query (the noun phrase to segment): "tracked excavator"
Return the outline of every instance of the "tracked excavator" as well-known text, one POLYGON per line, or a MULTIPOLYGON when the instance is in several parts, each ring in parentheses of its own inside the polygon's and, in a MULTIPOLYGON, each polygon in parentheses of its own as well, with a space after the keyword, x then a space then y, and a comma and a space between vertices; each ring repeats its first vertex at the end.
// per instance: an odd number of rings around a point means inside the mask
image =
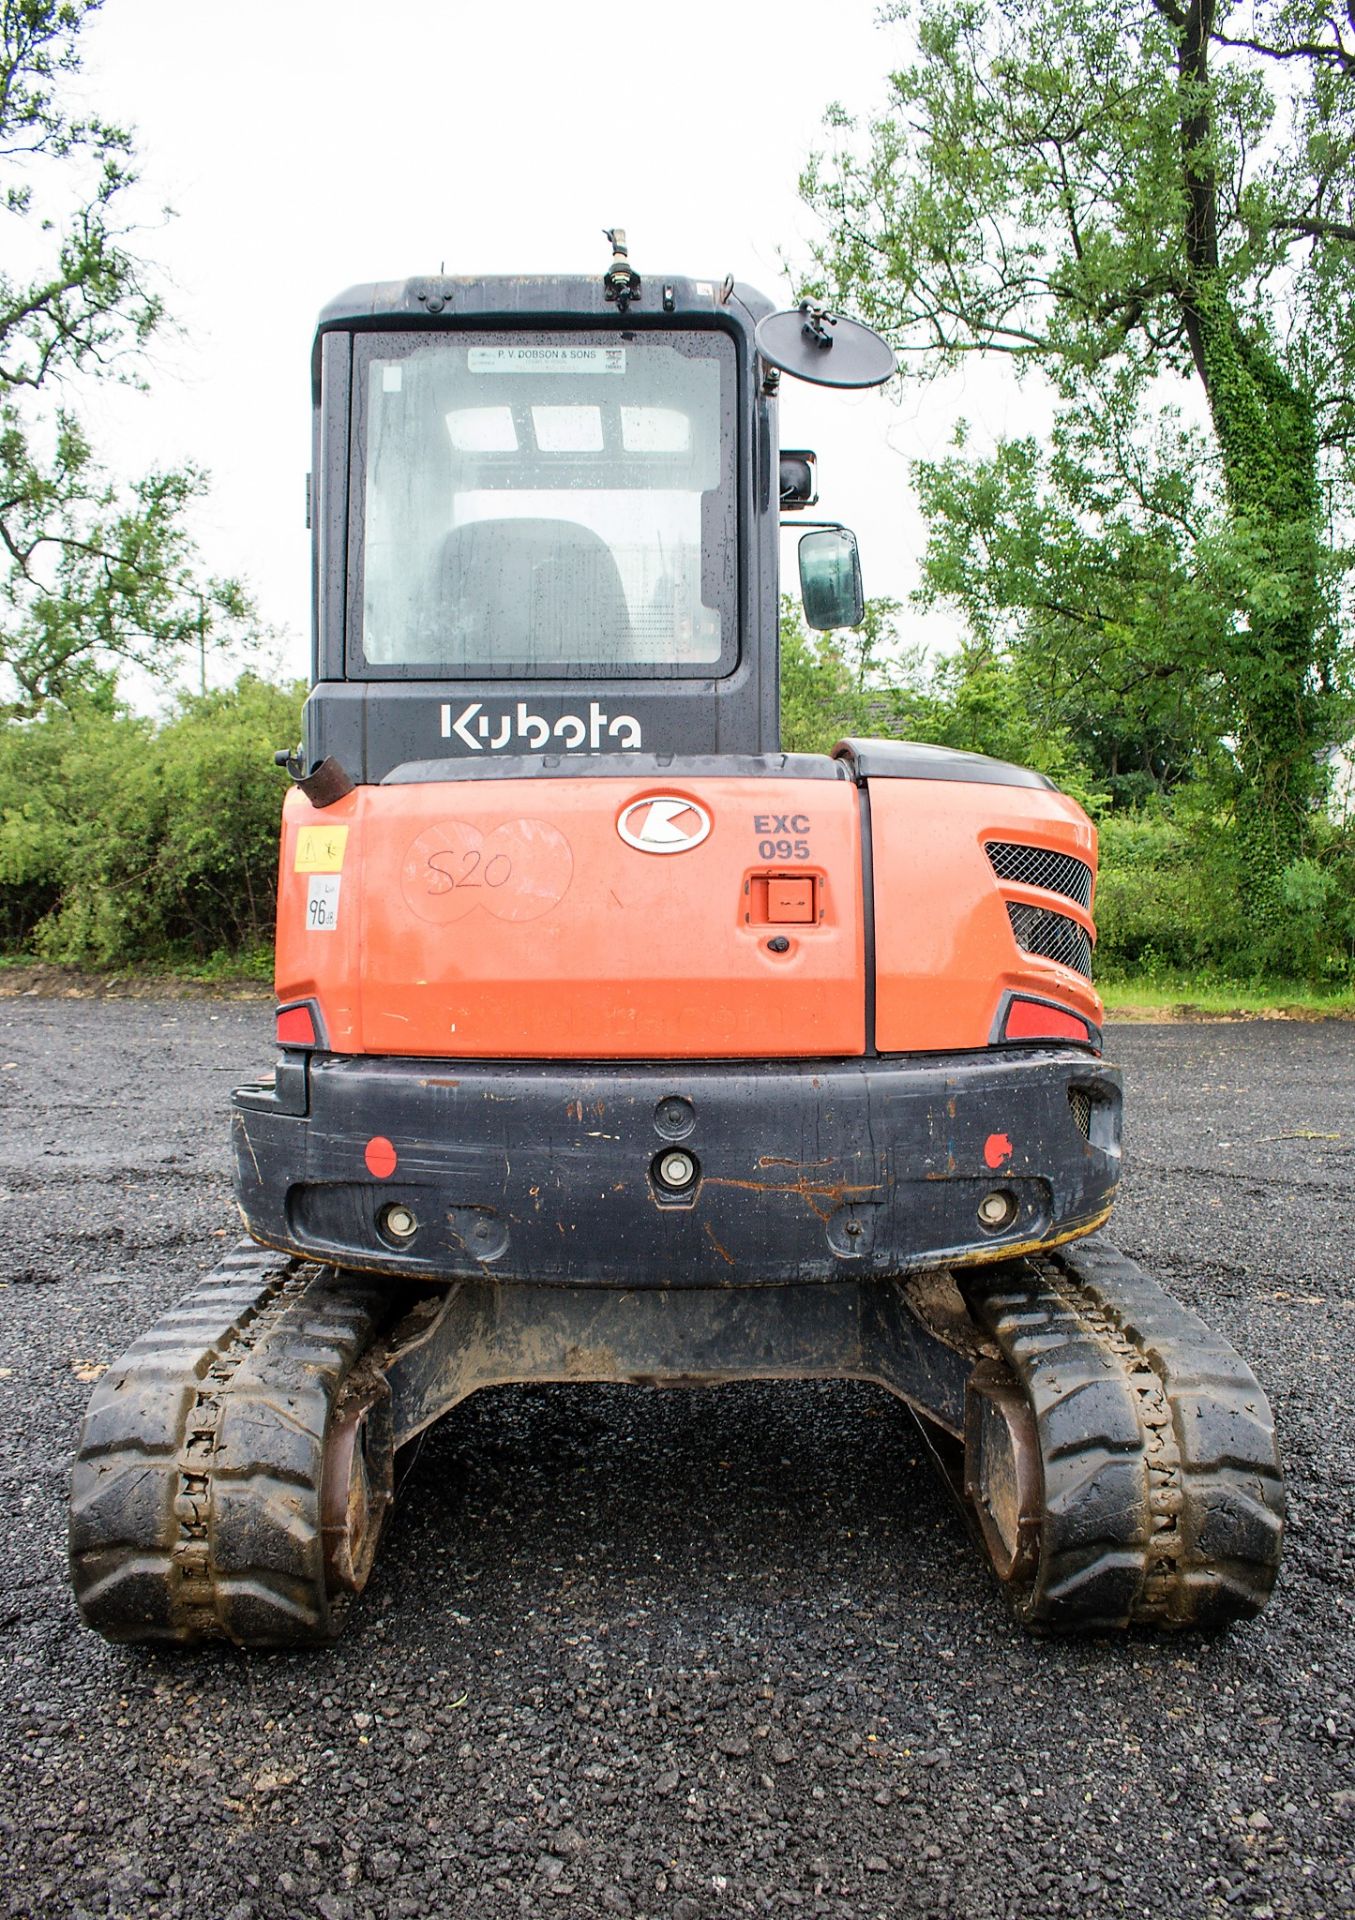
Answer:
POLYGON ((838 1377, 878 1382, 916 1415, 1018 1617, 1034 1629, 1213 1628, 1263 1608, 1279 1565, 1284 1503, 1272 1416, 1238 1353, 1101 1236, 1121 1171, 1121 1080, 1102 1055, 1102 1007, 1091 981, 1096 834, 1080 808, 1034 771, 900 739, 845 739, 830 756, 782 751, 778 723, 779 540, 796 525, 801 593, 811 627, 850 627, 863 613, 855 538, 818 519, 815 456, 778 445, 778 389, 787 377, 850 389, 883 382, 895 367, 884 340, 810 303, 784 312, 735 281, 640 276, 618 232, 606 271, 578 277, 429 278, 354 287, 323 310, 313 353, 314 678, 281 825, 275 1071, 232 1095, 234 1182, 248 1237, 103 1375, 90 1400, 73 1475, 69 1562, 83 1619, 111 1640, 280 1646, 330 1642, 367 1580, 393 1497, 396 1455, 470 1393, 491 1384, 580 1380, 664 1385, 838 1377))

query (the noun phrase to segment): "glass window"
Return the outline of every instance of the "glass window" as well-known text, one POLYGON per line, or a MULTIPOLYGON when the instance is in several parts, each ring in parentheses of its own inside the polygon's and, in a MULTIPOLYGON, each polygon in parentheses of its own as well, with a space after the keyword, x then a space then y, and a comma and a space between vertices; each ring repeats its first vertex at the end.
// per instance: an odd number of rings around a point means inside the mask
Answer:
POLYGON ((691 440, 691 422, 689 416, 671 409, 621 406, 622 441, 627 451, 680 453, 688 450, 691 440))
POLYGON ((605 445, 601 409, 591 406, 551 406, 532 406, 531 415, 537 451, 546 453, 569 452, 602 452, 605 445))
POLYGON ((486 675, 708 671, 733 664, 735 625, 735 366, 733 344, 719 333, 379 335, 357 337, 356 523, 363 533, 354 571, 360 666, 373 674, 486 675))
POLYGON ((460 453, 491 452, 515 452, 518 444, 516 429, 511 408, 506 407, 457 408, 445 416, 454 451, 460 453))

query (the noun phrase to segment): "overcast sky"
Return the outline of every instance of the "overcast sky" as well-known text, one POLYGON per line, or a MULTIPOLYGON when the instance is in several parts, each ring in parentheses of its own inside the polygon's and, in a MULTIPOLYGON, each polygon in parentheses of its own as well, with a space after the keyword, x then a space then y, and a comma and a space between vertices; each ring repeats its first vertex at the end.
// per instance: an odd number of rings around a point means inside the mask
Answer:
MULTIPOLYGON (((602 271, 608 256, 602 227, 623 224, 642 276, 733 274, 788 302, 782 257, 804 261, 813 227, 795 184, 830 100, 864 112, 882 100, 887 69, 903 59, 899 28, 876 26, 874 0, 719 0, 645 6, 641 0, 477 0, 231 0, 110 0, 85 39, 86 90, 104 113, 135 125, 142 159, 145 253, 162 264, 179 333, 156 346, 150 396, 96 404, 107 455, 121 468, 193 458, 211 469, 214 490, 198 531, 210 567, 247 576, 265 619, 284 635, 275 664, 299 675, 307 669, 308 561, 302 502, 309 455, 309 354, 316 312, 330 295, 353 283, 420 273, 602 271), (178 217, 160 226, 156 209, 168 202, 178 217)), ((783 442, 819 450, 822 509, 859 531, 867 592, 905 599, 916 582, 921 527, 908 495, 908 459, 942 451, 959 411, 990 432, 1021 424, 1004 376, 977 372, 938 391, 833 396, 784 381, 783 442)), ((925 637, 944 642, 948 624, 931 620, 925 637)))

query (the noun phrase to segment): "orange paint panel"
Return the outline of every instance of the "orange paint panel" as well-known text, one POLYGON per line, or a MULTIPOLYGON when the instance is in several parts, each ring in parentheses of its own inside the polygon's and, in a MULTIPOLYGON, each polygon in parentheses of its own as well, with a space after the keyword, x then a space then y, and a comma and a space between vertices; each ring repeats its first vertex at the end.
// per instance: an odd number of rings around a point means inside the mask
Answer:
POLYGON ((275 987, 279 1001, 314 998, 320 1002, 329 1046, 340 1051, 356 1051, 359 947, 355 907, 362 885, 362 843, 356 827, 365 790, 358 788, 325 810, 315 809, 297 787, 290 789, 283 803, 275 957, 275 987), (346 827, 342 873, 316 873, 297 869, 303 834, 321 824, 346 827), (324 926, 312 925, 312 905, 328 904, 324 926))
MULTIPOLYGON (((322 813, 294 790, 283 807, 276 978, 278 1000, 316 999, 335 1051, 431 1057, 581 1059, 852 1057, 864 1050, 864 949, 858 793, 847 781, 707 777, 669 782, 583 777, 359 788, 322 813), (807 818, 805 870, 767 869, 760 854, 768 818, 807 818), (308 855, 317 825, 347 828, 341 870, 317 870, 308 855)), ((1075 803, 1049 791, 944 781, 874 779, 870 782, 877 964, 875 1033, 881 1051, 934 1051, 986 1046, 1005 991, 1055 1000, 1100 1025, 1101 1001, 1081 973, 1018 947, 1007 907, 1046 907, 1092 932, 1090 916, 1067 897, 996 876, 984 843, 1003 840, 1064 853, 1095 866, 1095 831, 1075 803)))
POLYGON ((1056 999, 1101 1025, 1102 1004, 1087 978, 1067 966, 1022 951, 1016 943, 1007 911, 1007 900, 1051 907, 1090 930, 1091 918, 1070 900, 1031 888, 999 882, 984 848, 992 840, 1052 848, 1096 867, 1096 832, 1076 803, 1052 791, 956 782, 872 779, 869 783, 872 827, 876 945, 876 1038, 882 1052, 980 1047, 989 1043, 1001 995, 1010 988, 1056 999))
MULTIPOLYGON (((332 810, 351 826, 333 926, 324 919, 334 876, 294 872, 294 837, 316 814, 297 794, 289 798, 279 906, 278 997, 318 997, 337 1051, 478 1058, 727 1058, 852 1056, 864 1048, 864 961, 857 796, 849 782, 715 778, 672 782, 585 777, 511 782, 494 779, 358 789, 332 810), (769 951, 766 929, 747 922, 744 883, 759 846, 758 817, 793 812, 808 817, 806 837, 824 912, 816 924, 796 926, 787 953, 769 951), (624 814, 638 839, 652 814, 629 811, 646 799, 688 801, 710 818, 709 834, 684 850, 649 851, 623 840, 617 826, 624 814)), ((660 808, 649 836, 663 849, 695 814, 660 808)))

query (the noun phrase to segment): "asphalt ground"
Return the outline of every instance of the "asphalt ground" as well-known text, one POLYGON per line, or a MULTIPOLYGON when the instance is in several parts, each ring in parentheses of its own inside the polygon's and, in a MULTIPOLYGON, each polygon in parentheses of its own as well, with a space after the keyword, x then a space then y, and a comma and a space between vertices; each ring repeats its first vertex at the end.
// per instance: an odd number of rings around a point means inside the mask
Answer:
POLYGON ((501 1389, 470 1400, 433 1433, 413 1466, 370 1588, 341 1645, 325 1654, 153 1653, 109 1647, 80 1626, 64 1577, 65 1484, 89 1380, 237 1235, 226 1169, 225 1096, 269 1060, 268 1010, 259 1004, 26 998, 0 1002, 0 1914, 256 1920, 278 1916, 639 1916, 681 1920, 760 1912, 839 1916, 1337 1916, 1355 1908, 1351 1503, 1355 1470, 1355 1025, 1274 1023, 1113 1028, 1129 1094, 1128 1176, 1113 1235, 1250 1358, 1275 1402, 1290 1477, 1291 1523, 1284 1574, 1269 1613, 1220 1637, 1034 1640, 1015 1627, 897 1403, 866 1387, 785 1385, 667 1393, 624 1388, 501 1389))

